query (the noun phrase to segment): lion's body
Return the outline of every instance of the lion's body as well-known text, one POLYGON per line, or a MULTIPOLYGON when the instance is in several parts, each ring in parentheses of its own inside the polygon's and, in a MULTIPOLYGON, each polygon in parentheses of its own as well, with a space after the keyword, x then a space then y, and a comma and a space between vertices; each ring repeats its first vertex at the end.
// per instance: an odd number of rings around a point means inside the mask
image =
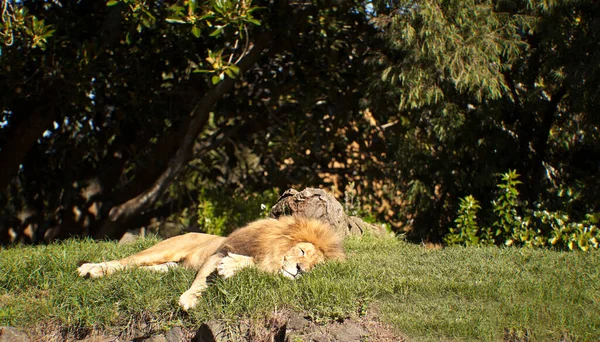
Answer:
POLYGON ((170 267, 179 265, 199 271, 191 287, 180 298, 180 305, 186 310, 194 306, 198 297, 206 287, 206 278, 216 270, 222 276, 226 278, 232 276, 239 268, 254 266, 266 272, 277 273, 293 278, 309 270, 315 265, 327 259, 345 259, 340 237, 335 234, 328 225, 315 220, 292 217, 283 217, 277 220, 271 219, 259 220, 235 231, 228 237, 197 233, 190 233, 165 240, 137 254, 118 260, 95 264, 88 263, 80 266, 78 270, 80 276, 88 277, 100 277, 128 267, 145 267, 155 270, 166 270, 170 267))

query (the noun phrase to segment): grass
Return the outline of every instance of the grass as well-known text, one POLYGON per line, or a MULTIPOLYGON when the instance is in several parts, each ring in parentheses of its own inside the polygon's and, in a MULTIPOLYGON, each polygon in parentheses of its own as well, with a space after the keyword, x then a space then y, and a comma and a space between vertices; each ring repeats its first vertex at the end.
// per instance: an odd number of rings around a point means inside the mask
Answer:
POLYGON ((76 274, 77 263, 82 260, 96 262, 125 256, 157 243, 152 239, 142 240, 130 245, 120 246, 114 243, 71 240, 47 246, 28 247, 17 246, 0 251, 0 324, 26 328, 52 323, 72 331, 83 328, 93 328, 117 331, 125 329, 136 320, 151 322, 160 330, 173 326, 193 327, 213 317, 223 322, 233 322, 242 317, 252 320, 267 316, 277 310, 296 310, 318 322, 324 322, 359 316, 376 307, 382 321, 387 323, 399 334, 414 340, 568 340, 600 340, 600 252, 581 253, 511 248, 451 248, 432 250, 393 239, 366 238, 349 240, 345 243, 350 259, 345 263, 330 263, 317 268, 297 281, 290 281, 279 276, 269 276, 250 269, 229 280, 216 280, 194 310, 187 314, 179 310, 177 303, 179 295, 186 290, 193 278, 193 272, 181 268, 162 273, 139 270, 120 272, 109 277, 93 280, 79 278, 76 274))

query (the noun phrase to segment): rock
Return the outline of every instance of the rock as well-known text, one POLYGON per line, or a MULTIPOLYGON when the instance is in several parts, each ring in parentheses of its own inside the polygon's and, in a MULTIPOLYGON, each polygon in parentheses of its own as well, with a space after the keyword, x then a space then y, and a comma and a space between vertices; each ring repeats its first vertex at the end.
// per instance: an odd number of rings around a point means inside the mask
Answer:
MULTIPOLYGON (((113 342, 119 340, 118 337, 114 336, 105 335, 98 333, 94 333, 89 336, 88 336, 83 339, 79 341, 84 342, 113 342)), ((64 339, 68 341, 71 339, 64 339)))
POLYGON ((132 243, 136 241, 140 238, 144 238, 146 236, 146 232, 145 228, 141 227, 143 228, 128 230, 121 238, 118 243, 120 245, 132 243))
POLYGON ((144 342, 167 342, 167 337, 166 339, 165 335, 159 334, 161 335, 155 335, 150 337, 146 339, 144 339, 144 342))
POLYGON ((307 188, 299 192, 294 189, 289 189, 282 194, 272 209, 270 215, 274 218, 285 215, 299 216, 317 219, 327 223, 339 234, 343 236, 352 235, 361 235, 368 231, 377 235, 385 235, 386 233, 383 228, 365 222, 358 217, 346 215, 342 206, 334 197, 322 189, 311 188, 307 188))
POLYGON ((286 326, 289 331, 300 331, 304 330, 310 325, 310 321, 304 317, 298 314, 294 313, 289 316, 286 326))
POLYGON ((192 340, 194 342, 223 342, 227 341, 226 334, 224 330, 224 326, 215 320, 212 320, 202 324, 197 331, 196 334, 192 340))
POLYGON ((3 326, 1 327, 0 328, 0 342, 29 342, 30 340, 28 336, 24 333, 13 327, 3 326))
POLYGON ((358 342, 363 341, 365 337, 369 335, 359 324, 353 323, 345 323, 347 324, 342 324, 332 327, 329 332, 332 337, 333 341, 358 342))
POLYGON ((185 333, 182 328, 178 327, 174 327, 169 331, 165 334, 166 340, 168 342, 177 342, 184 341, 185 339, 185 333))

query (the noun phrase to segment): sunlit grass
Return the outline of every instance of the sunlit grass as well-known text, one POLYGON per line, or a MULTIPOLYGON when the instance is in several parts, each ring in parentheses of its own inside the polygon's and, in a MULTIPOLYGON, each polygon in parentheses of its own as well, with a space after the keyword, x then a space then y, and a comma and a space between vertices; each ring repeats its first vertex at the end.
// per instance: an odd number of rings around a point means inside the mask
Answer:
POLYGON ((215 280, 195 309, 188 314, 181 311, 177 305, 178 296, 187 289, 194 276, 192 271, 177 269, 162 274, 141 270, 121 272, 105 278, 92 280, 78 278, 75 270, 81 260, 96 262, 125 256, 157 243, 152 239, 142 240, 130 245, 120 246, 114 243, 72 240, 48 246, 28 247, 15 247, 0 251, 0 325, 23 327, 39 325, 49 321, 56 322, 68 329, 88 327, 122 330, 135 319, 150 321, 162 327, 177 325, 192 327, 213 318, 226 322, 264 317, 275 311, 295 310, 317 322, 323 322, 359 316, 377 306, 382 320, 404 336, 417 340, 499 340, 527 335, 531 340, 599 340, 600 334, 600 253, 573 253, 511 248, 452 248, 432 250, 393 239, 349 239, 346 244, 349 260, 345 263, 330 263, 317 268, 297 281, 293 281, 248 270, 229 280, 215 280))

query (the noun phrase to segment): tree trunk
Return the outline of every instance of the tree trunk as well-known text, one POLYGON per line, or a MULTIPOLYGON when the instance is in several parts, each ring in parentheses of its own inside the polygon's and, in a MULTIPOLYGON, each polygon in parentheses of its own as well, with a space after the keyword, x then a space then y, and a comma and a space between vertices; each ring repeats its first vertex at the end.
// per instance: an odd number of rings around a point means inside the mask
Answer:
POLYGON ((529 202, 532 203, 537 200, 540 191, 544 168, 543 163, 546 158, 548 146, 548 140, 550 136, 550 131, 555 122, 558 105, 566 93, 566 87, 563 85, 552 97, 543 115, 542 122, 540 128, 540 133, 537 140, 534 145, 534 154, 532 164, 531 177, 529 181, 530 186, 529 195, 529 202))

